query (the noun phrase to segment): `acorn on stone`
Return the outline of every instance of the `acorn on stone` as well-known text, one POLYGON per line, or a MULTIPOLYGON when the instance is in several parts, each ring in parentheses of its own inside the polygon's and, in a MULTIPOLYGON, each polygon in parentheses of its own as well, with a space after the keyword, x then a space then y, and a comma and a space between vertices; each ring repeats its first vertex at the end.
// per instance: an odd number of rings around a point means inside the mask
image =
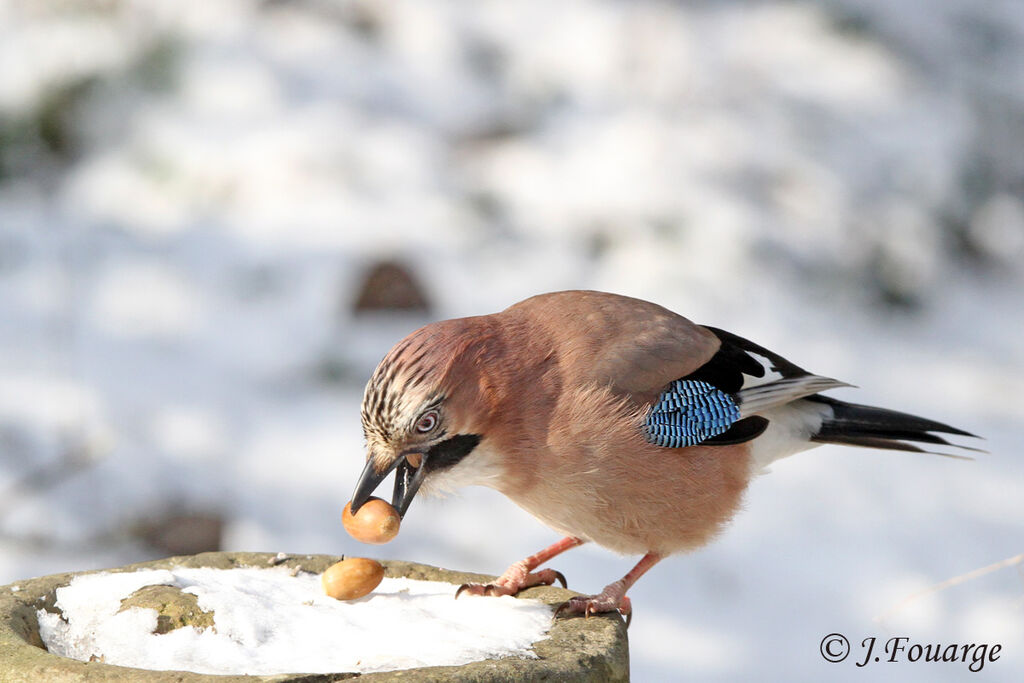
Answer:
POLYGON ((321 577, 323 587, 326 594, 331 597, 340 600, 352 600, 360 598, 368 594, 376 588, 382 580, 384 575, 383 565, 373 559, 354 557, 344 558, 325 570, 321 577))

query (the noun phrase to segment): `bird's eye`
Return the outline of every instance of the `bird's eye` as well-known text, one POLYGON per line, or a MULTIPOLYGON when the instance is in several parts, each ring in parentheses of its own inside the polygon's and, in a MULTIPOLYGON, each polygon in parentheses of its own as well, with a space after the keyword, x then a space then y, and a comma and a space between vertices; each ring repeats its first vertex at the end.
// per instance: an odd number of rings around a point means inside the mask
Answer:
POLYGON ((421 433, 427 433, 433 430, 436 426, 438 422, 438 415, 437 411, 432 410, 423 414, 416 423, 416 430, 421 433))

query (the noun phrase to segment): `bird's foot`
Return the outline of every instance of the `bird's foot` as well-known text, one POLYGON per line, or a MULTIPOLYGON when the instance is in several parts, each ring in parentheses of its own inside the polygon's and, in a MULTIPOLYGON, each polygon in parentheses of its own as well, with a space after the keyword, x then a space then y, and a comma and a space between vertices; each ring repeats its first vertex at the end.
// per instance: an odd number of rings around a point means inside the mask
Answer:
POLYGON ((628 629, 632 616, 631 600, 625 595, 626 588, 620 580, 609 585, 599 595, 583 596, 576 596, 559 606, 555 612, 555 617, 563 616, 582 615, 586 617, 596 614, 617 611, 626 618, 626 625, 628 629))
POLYGON ((493 596, 514 595, 524 588, 541 585, 553 585, 556 580, 566 587, 566 579, 562 573, 551 569, 545 569, 534 572, 529 571, 524 560, 512 565, 497 579, 492 583, 487 584, 469 583, 461 585, 456 592, 455 599, 465 592, 470 595, 486 595, 493 596))

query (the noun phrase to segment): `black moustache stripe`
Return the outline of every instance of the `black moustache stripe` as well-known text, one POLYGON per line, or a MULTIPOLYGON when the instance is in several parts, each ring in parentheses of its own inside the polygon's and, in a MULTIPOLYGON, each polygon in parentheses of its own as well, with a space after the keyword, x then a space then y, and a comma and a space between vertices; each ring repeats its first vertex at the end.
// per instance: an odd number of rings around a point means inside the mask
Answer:
POLYGON ((473 434, 463 434, 454 436, 435 445, 429 449, 424 460, 424 465, 428 472, 446 469, 456 465, 468 455, 482 441, 482 436, 473 434))

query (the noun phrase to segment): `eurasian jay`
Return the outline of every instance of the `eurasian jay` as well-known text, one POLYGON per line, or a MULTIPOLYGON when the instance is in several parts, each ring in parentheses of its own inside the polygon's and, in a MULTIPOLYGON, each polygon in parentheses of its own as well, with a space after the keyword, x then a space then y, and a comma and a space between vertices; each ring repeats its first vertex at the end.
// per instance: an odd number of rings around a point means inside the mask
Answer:
POLYGON ((935 433, 973 435, 941 423, 903 413, 835 400, 819 393, 849 384, 809 373, 776 354, 729 332, 696 324, 656 304, 619 295, 589 291, 567 291, 534 296, 496 314, 441 321, 420 328, 398 343, 379 364, 367 385, 360 413, 368 456, 350 505, 354 514, 389 473, 396 471, 392 505, 404 516, 418 489, 441 491, 476 483, 499 491, 566 538, 513 565, 491 584, 466 584, 455 594, 508 595, 530 586, 566 581, 559 572, 538 567, 563 551, 590 541, 619 553, 644 555, 632 570, 596 595, 573 597, 559 612, 584 615, 617 610, 629 617, 632 609, 626 591, 661 558, 707 544, 737 512, 749 481, 773 461, 823 443, 924 452, 911 442, 954 446, 935 433))

